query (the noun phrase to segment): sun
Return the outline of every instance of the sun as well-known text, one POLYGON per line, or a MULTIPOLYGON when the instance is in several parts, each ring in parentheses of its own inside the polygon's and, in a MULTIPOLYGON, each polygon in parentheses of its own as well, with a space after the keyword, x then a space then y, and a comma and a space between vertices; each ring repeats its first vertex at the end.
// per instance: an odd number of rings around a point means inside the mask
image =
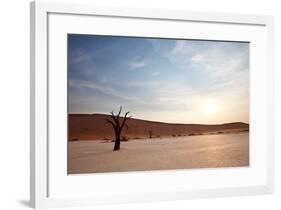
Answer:
POLYGON ((201 104, 200 109, 202 113, 209 115, 217 113, 219 109, 218 105, 214 100, 210 100, 210 99, 208 100, 204 100, 201 104))

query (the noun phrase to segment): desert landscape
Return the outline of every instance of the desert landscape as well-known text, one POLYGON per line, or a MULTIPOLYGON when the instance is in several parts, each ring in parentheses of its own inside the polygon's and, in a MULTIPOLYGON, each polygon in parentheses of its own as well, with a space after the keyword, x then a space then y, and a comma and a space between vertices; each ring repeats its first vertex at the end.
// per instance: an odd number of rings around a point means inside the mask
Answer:
POLYGON ((184 124, 177 124, 147 121, 138 119, 132 119, 128 120, 129 129, 124 131, 121 141, 121 149, 117 152, 112 151, 115 139, 114 131, 109 125, 105 123, 105 119, 110 118, 110 115, 94 114, 90 115, 72 114, 69 117, 69 141, 68 174, 91 173, 139 171, 158 170, 164 170, 202 168, 233 167, 249 166, 249 125, 244 123, 233 123, 214 125, 184 124))
POLYGON ((249 167, 249 138, 250 128, 249 109, 250 105, 249 96, 249 42, 150 37, 139 37, 106 35, 76 34, 69 33, 67 37, 67 47, 68 53, 67 60, 68 134, 67 138, 68 174, 103 173, 166 170, 235 167, 249 167))

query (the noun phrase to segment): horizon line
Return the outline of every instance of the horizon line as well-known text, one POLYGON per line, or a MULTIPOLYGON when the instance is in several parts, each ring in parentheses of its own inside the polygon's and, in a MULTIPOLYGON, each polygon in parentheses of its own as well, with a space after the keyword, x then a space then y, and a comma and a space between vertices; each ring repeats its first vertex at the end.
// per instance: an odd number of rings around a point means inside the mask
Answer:
MULTIPOLYGON (((183 123, 171 122, 173 123, 168 122, 158 121, 142 119, 143 118, 136 118, 132 117, 131 119, 139 120, 155 123, 173 124, 175 124, 180 125, 178 124, 185 125, 223 125, 228 124, 241 123, 245 124, 250 125, 250 123, 248 123, 241 121, 228 122, 220 123, 208 124, 192 123, 183 123)), ((68 115, 106 115, 111 116, 110 114, 100 113, 68 113, 68 115)), ((125 116, 119 116, 123 118, 125 116)))

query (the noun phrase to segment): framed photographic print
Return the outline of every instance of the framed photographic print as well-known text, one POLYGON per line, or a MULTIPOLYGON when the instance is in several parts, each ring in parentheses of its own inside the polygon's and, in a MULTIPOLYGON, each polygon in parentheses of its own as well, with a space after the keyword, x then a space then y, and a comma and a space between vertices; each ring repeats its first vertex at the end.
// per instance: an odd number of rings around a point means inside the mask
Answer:
POLYGON ((65 3, 31 2, 31 203, 34 208, 168 200, 272 193, 274 184, 273 179, 273 110, 273 18, 269 16, 205 13, 127 8, 98 7, 91 5, 65 3))

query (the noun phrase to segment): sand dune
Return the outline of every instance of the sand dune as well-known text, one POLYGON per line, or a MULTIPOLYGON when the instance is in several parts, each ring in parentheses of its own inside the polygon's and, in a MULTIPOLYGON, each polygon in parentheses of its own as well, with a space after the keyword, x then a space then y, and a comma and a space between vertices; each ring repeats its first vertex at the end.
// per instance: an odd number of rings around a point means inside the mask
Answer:
MULTIPOLYGON (((210 134, 235 133, 249 130, 249 125, 245 123, 239 122, 230 123, 224 124, 210 125, 194 124, 182 124, 170 123, 156 122, 131 118, 128 122, 129 129, 122 132, 122 136, 127 139, 145 139, 149 137, 151 131, 153 138, 164 138, 169 137, 188 136, 210 134)), ((69 114, 69 140, 110 140, 114 139, 114 133, 112 127, 108 124, 106 124, 105 119, 109 118, 109 115, 101 114, 69 114)))

